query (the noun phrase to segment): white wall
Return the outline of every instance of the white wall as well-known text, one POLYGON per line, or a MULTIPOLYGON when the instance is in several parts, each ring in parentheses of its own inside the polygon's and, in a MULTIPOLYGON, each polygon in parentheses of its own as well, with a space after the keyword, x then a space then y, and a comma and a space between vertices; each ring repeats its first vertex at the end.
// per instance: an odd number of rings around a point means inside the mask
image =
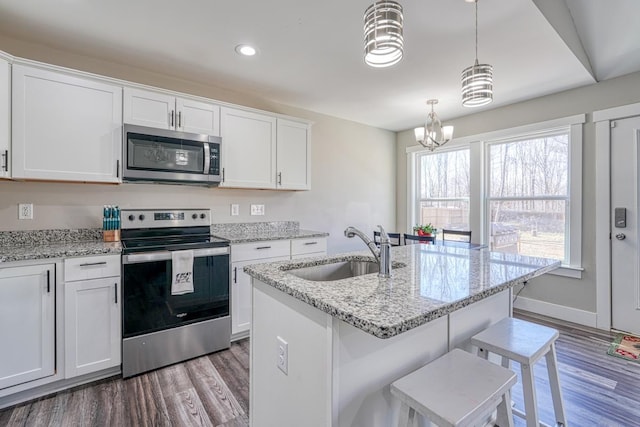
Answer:
POLYGON ((395 226, 395 133, 332 117, 273 103, 244 94, 235 93, 213 86, 206 86, 149 71, 76 55, 0 36, 0 49, 13 55, 126 80, 303 118, 313 121, 312 132, 312 190, 299 192, 267 190, 240 190, 164 185, 139 184, 109 185, 0 181, 0 230, 101 227, 101 213, 103 204, 116 204, 123 208, 151 208, 204 207, 213 209, 213 222, 238 222, 292 220, 299 221, 303 228, 330 232, 328 251, 332 253, 365 248, 361 241, 344 238, 343 231, 349 224, 371 231, 377 223, 392 230, 395 226), (34 220, 17 220, 17 203, 34 203, 34 220), (266 216, 248 216, 250 203, 262 203, 266 205, 266 216), (241 215, 230 217, 230 203, 240 203, 241 215))
MULTIPOLYGON (((582 256, 582 265, 585 270, 581 280, 548 275, 532 280, 520 296, 575 309, 574 316, 581 310, 594 313, 596 308, 595 239, 593 231, 595 227, 609 227, 609 224, 595 224, 595 136, 591 113, 606 108, 640 102, 640 72, 607 81, 490 110, 483 109, 477 113, 444 122, 455 125, 455 137, 462 137, 584 113, 588 114, 584 129, 583 157, 582 256)), ((398 220, 397 228, 401 230, 406 228, 407 188, 406 147, 416 145, 411 130, 398 133, 396 154, 397 160, 396 190, 398 203, 396 215, 398 220)))

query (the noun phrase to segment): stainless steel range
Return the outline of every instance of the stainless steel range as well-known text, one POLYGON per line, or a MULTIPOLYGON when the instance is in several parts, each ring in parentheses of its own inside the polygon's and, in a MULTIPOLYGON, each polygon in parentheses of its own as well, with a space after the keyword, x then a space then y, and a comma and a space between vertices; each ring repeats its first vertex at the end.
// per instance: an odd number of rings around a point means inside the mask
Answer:
POLYGON ((121 237, 123 248, 122 264, 123 312, 123 377, 128 377, 163 366, 230 347, 229 287, 230 281, 230 255, 229 241, 210 236, 210 211, 206 209, 184 209, 180 210, 122 210, 122 232, 121 237))

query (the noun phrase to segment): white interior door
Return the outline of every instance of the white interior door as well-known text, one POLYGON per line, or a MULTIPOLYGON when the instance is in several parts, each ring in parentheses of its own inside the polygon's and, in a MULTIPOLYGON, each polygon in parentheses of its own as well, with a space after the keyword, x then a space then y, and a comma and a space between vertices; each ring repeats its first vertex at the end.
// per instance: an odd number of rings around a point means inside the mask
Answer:
POLYGON ((638 247, 639 237, 638 220, 640 216, 640 198, 638 181, 640 177, 640 116, 616 121, 611 130, 611 245, 612 262, 611 266, 612 282, 612 326, 616 329, 640 335, 640 263, 638 247))

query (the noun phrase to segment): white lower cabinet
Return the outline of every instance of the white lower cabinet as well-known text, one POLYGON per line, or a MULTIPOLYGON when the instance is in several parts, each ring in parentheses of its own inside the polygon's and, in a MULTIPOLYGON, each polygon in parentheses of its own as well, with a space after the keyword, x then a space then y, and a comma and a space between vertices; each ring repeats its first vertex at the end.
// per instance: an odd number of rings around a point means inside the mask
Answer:
POLYGON ((0 268, 0 342, 2 346, 0 353, 0 389, 53 375, 55 370, 55 264, 45 264, 32 266, 0 268))
POLYGON ((65 333, 65 377, 70 378, 117 366, 121 363, 121 316, 120 257, 116 255, 94 257, 65 259, 65 313, 64 317, 65 333), (98 277, 107 274, 113 274, 118 273, 110 277, 98 277))
POLYGON ((251 329, 251 277, 242 270, 247 265, 281 261, 312 256, 326 255, 326 237, 316 238, 257 242, 238 244, 233 244, 231 248, 232 269, 231 288, 231 301, 232 335, 245 334, 251 329))
POLYGON ((290 240, 281 240, 279 241, 267 241, 237 244, 232 245, 231 250, 232 269, 231 270, 231 305, 232 335, 249 332, 251 323, 251 277, 243 271, 244 266, 259 263, 281 261, 290 259, 290 240))

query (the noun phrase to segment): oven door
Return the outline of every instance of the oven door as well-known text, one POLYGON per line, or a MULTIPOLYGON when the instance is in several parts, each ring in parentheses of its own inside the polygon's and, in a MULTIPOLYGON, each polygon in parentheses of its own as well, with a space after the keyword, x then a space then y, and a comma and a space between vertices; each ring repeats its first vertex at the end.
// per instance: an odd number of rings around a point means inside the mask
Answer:
POLYGON ((229 306, 230 260, 228 247, 194 249, 193 276, 194 292, 180 295, 171 295, 172 277, 171 251, 149 252, 123 255, 123 338, 126 338, 229 315, 229 306))

